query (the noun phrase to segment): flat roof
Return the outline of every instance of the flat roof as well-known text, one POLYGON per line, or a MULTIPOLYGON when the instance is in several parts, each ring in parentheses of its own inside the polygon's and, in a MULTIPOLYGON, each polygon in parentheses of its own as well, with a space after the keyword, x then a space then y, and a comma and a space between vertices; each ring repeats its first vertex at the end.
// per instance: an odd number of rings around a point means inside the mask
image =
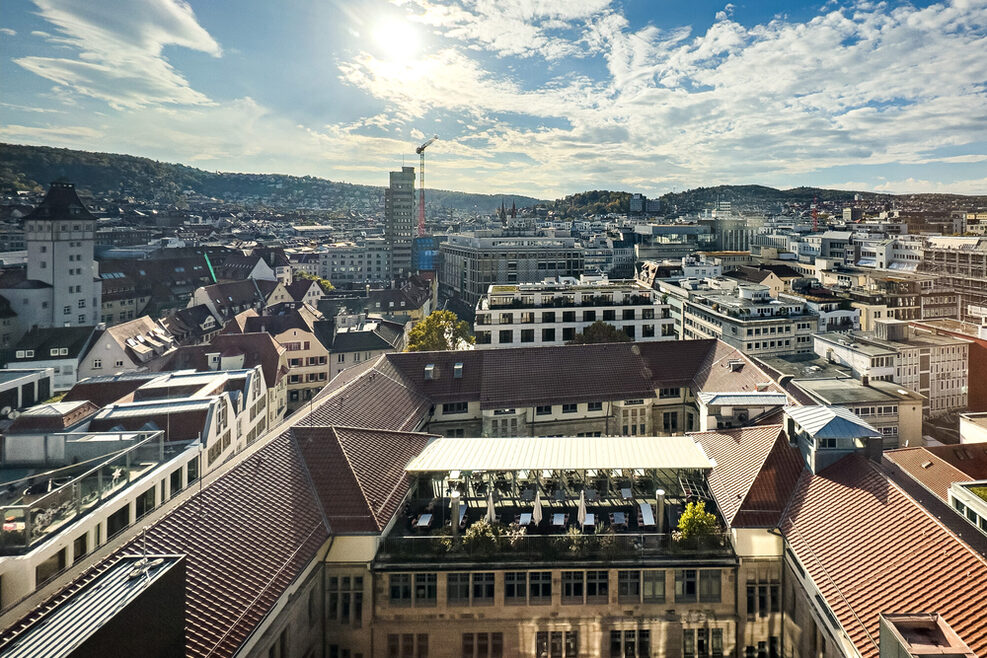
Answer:
POLYGON ((71 655, 87 640, 122 609, 131 603, 163 575, 182 560, 185 556, 148 556, 148 568, 135 577, 131 574, 143 558, 134 555, 124 557, 105 572, 65 600, 60 602, 30 626, 1 653, 4 658, 33 658, 39 656, 54 658, 71 655))
POLYGON ((858 380, 851 378, 844 377, 839 378, 799 379, 794 380, 799 387, 816 395, 825 400, 828 404, 840 406, 845 404, 864 403, 898 402, 908 400, 919 401, 924 398, 894 383, 872 379, 867 386, 858 380))
POLYGON ((688 436, 657 437, 625 436, 621 437, 521 437, 499 438, 455 438, 441 437, 434 440, 405 468, 407 472, 550 470, 631 469, 711 469, 712 465, 697 444, 688 436))

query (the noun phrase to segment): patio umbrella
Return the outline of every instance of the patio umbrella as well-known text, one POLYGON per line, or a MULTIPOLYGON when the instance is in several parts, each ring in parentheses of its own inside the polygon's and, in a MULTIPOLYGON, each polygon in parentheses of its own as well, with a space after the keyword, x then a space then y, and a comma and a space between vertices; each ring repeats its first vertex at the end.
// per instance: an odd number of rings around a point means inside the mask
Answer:
POLYGON ((577 518, 580 526, 583 526, 585 523, 587 515, 587 511, 585 497, 585 490, 582 490, 580 494, 579 505, 577 514, 577 518))
POLYGON ((491 487, 488 494, 487 505, 487 513, 486 518, 488 522, 492 524, 496 521, 496 517, 494 503, 494 498, 493 487, 491 487))
POLYGON ((540 495, 540 490, 537 489, 533 505, 532 516, 532 520, 537 527, 542 521, 543 516, 542 513, 542 505, 540 495))

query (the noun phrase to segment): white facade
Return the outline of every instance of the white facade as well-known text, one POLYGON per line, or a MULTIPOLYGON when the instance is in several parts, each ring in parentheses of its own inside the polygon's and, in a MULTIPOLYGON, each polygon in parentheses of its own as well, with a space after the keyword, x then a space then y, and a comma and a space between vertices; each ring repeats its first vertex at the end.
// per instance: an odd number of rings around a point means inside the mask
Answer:
POLYGON ((512 285, 491 285, 477 306, 474 328, 477 337, 476 348, 529 347, 565 344, 595 322, 601 321, 623 331, 635 341, 675 340, 674 324, 667 304, 662 304, 655 291, 634 280, 593 280, 563 277, 541 283, 512 285))

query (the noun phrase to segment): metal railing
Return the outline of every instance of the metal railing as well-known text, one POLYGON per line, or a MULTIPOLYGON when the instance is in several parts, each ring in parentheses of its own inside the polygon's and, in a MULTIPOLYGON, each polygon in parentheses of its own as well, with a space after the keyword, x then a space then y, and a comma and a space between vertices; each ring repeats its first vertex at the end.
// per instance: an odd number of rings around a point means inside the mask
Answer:
POLYGON ((112 453, 80 473, 73 475, 71 467, 38 474, 3 484, 8 494, 17 499, 18 503, 0 506, 3 524, 0 533, 0 554, 19 554, 38 544, 98 506, 104 501, 127 489, 155 467, 188 447, 191 442, 165 442, 164 431, 121 434, 121 442, 142 435, 133 445, 112 453))
POLYGON ((378 561, 398 562, 552 561, 570 559, 603 560, 628 560, 649 557, 719 557, 733 555, 732 547, 726 533, 716 533, 701 538, 681 539, 671 533, 600 532, 577 533, 570 531, 558 534, 536 535, 519 533, 496 536, 487 535, 470 537, 463 533, 455 539, 450 534, 436 535, 394 535, 386 537, 378 554, 378 561))

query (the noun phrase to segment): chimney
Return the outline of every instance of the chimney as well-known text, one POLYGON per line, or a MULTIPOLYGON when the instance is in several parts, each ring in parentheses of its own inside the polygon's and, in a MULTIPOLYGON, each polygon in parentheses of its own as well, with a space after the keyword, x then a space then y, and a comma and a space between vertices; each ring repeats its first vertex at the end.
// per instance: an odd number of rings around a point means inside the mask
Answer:
POLYGON ((657 524, 657 533, 664 533, 665 517, 665 491, 659 488, 656 492, 656 502, 657 524))
POLYGON ((867 437, 863 439, 865 443, 865 456, 870 460, 878 464, 881 463, 883 455, 883 437, 867 437))

